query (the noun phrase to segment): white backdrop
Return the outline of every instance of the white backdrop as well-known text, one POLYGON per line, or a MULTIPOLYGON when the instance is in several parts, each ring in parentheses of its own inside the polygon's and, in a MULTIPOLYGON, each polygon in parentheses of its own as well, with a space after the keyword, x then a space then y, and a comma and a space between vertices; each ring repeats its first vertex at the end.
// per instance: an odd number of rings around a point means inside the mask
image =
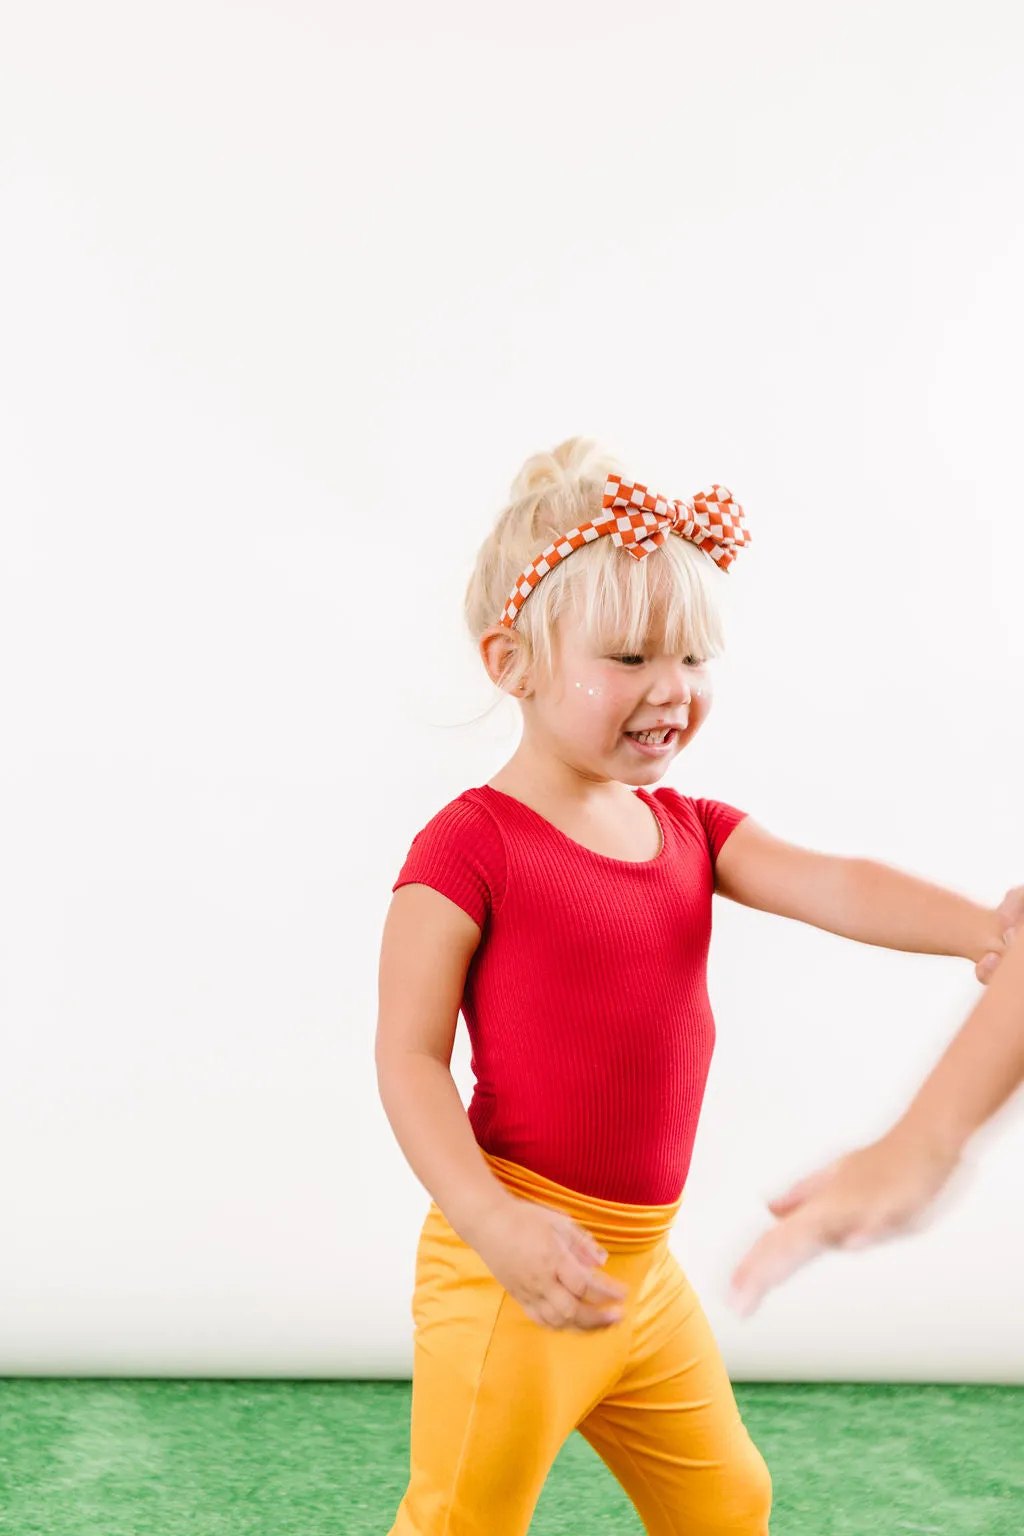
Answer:
MULTIPOLYGON (((579 431, 605 440, 637 476, 680 496, 718 479, 743 501, 755 542, 730 576, 731 648, 711 721, 665 782, 741 804, 780 836, 899 864, 993 902, 1024 875, 1020 453, 1022 322, 1020 11, 1016 4, 612 3, 306 3, 40 4, 6 11, 0 61, 0 507, 2 514, 0 1374, 407 1375, 413 1251, 426 1199, 395 1145, 376 1096, 373 1063, 378 943, 392 884, 414 833, 452 796, 491 777, 517 744, 513 704, 468 727, 494 697, 460 619, 472 557, 524 456, 579 431)), ((1024 1379, 1023 1115, 1015 1102, 980 1141, 973 1174, 925 1236, 808 1269, 744 1323, 724 1307, 727 1275, 765 1220, 762 1199, 893 1117, 979 995, 969 963, 879 952, 720 903, 710 973, 720 1038, 676 1243, 738 1378, 1024 1379)))

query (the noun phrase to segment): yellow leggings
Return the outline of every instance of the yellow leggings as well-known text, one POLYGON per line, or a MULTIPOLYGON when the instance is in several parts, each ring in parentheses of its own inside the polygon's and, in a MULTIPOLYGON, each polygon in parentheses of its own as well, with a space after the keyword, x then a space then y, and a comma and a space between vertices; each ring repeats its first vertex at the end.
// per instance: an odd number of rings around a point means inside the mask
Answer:
POLYGON ((600 1331, 583 1333, 555 1330, 533 1323, 432 1203, 421 1234, 416 1263, 410 1481, 389 1536, 525 1536, 545 1478, 563 1442, 575 1427, 602 1458, 633 1502, 648 1536, 761 1536, 768 1532, 772 1480, 741 1419, 725 1367, 699 1302, 667 1244, 678 1204, 648 1208, 590 1199, 501 1159, 487 1157, 493 1172, 517 1195, 567 1212, 608 1250, 605 1272, 629 1285, 623 1321, 600 1331))

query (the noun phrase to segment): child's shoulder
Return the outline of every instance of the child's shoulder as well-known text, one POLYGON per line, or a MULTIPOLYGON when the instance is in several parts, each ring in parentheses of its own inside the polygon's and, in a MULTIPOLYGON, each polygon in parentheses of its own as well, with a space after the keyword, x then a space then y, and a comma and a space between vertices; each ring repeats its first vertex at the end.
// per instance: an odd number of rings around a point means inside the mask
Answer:
POLYGON ((425 836, 456 842, 463 838, 479 841, 480 836, 498 835, 498 824, 483 796, 479 795, 476 789, 468 788, 440 807, 415 834, 414 841, 425 836))
POLYGON ((467 790, 452 799, 435 812, 413 837, 393 891, 408 883, 428 884, 457 902, 482 926, 487 913, 496 911, 502 903, 507 882, 504 844, 495 819, 472 790, 467 790))
POLYGON ((504 884, 506 865, 505 846, 498 821, 483 795, 470 787, 437 809, 412 837, 408 858, 420 862, 454 861, 471 867, 497 887, 504 884))
POLYGON ((693 796, 685 794, 671 785, 658 785, 651 791, 652 795, 669 810, 681 815, 702 818, 713 808, 727 806, 728 802, 704 796, 693 796))
POLYGON ((692 824, 701 820, 701 808, 706 802, 694 797, 687 795, 670 785, 659 785, 650 792, 657 802, 675 818, 692 824))
POLYGON ((711 798, 687 796, 670 785, 661 785, 652 792, 659 805, 667 811, 677 823, 702 835, 706 840, 713 857, 717 855, 729 835, 748 813, 727 802, 711 798))
POLYGON ((684 811, 689 806, 693 805, 692 799, 670 785, 659 785, 649 792, 662 804, 672 811, 684 811))
POLYGON ((674 821, 690 828, 702 828, 704 821, 704 807, 710 802, 688 795, 670 785, 659 785, 650 792, 660 807, 668 812, 674 821))

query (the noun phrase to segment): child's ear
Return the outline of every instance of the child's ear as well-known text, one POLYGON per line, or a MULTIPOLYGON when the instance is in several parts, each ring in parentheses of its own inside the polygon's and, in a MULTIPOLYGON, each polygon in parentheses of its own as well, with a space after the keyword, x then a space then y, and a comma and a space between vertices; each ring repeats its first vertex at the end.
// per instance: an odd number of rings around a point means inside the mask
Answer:
POLYGON ((503 680, 509 676, 515 665, 518 642, 507 627, 502 625, 491 625, 481 635, 478 645, 479 652, 485 668, 495 686, 501 687, 503 680))

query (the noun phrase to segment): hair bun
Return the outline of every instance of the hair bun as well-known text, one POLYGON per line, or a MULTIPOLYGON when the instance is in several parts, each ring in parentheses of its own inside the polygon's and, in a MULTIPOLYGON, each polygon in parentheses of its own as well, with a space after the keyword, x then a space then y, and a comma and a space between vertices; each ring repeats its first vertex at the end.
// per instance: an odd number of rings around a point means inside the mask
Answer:
POLYGON ((551 451, 534 454, 525 461, 512 483, 509 499, 515 502, 530 496, 539 496, 551 490, 572 486, 584 481, 603 482, 609 473, 619 471, 620 467, 615 459, 593 439, 577 436, 565 440, 551 451))

